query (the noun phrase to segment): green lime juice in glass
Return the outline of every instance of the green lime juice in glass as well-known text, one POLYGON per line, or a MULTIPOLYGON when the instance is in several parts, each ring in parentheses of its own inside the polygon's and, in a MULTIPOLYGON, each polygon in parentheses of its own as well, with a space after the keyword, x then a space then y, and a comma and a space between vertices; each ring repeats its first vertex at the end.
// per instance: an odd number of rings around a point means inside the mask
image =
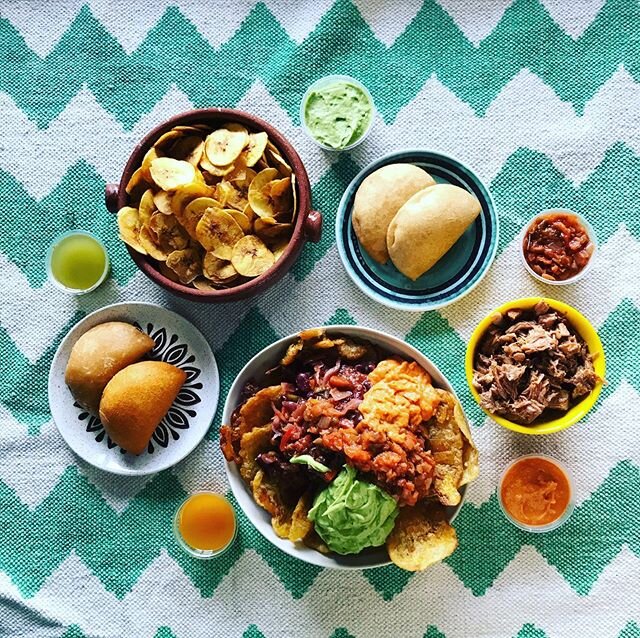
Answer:
POLYGON ((63 290, 76 294, 81 294, 94 290, 105 280, 109 267, 108 257, 104 245, 95 237, 91 234, 83 231, 70 231, 57 238, 49 251, 48 260, 48 273, 53 283, 63 290))

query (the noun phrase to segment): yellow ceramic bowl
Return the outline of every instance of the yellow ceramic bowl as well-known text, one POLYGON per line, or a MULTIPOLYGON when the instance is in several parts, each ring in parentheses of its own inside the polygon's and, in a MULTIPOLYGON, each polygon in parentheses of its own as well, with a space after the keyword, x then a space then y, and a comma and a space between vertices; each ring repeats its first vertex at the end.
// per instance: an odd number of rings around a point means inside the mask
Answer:
MULTIPOLYGON (((562 302, 552 299, 540 297, 520 299, 506 303, 495 310, 482 320, 471 335, 467 347, 465 361, 465 369, 467 381, 472 394, 476 401, 480 404, 480 397, 473 385, 473 362, 476 349, 481 338, 492 323, 492 319, 495 313, 500 313, 504 314, 507 310, 515 308, 530 309, 540 301, 544 301, 552 308, 564 314, 572 326, 586 342, 592 357, 595 370, 600 379, 605 379, 605 356, 601 341, 594 327, 582 314, 572 307, 562 302)), ((591 393, 585 397, 559 418, 537 422, 533 425, 527 426, 518 424, 484 410, 486 414, 499 424, 506 428, 519 433, 533 435, 549 434, 561 431, 576 423, 586 415, 595 403, 601 391, 603 383, 599 381, 591 393)))

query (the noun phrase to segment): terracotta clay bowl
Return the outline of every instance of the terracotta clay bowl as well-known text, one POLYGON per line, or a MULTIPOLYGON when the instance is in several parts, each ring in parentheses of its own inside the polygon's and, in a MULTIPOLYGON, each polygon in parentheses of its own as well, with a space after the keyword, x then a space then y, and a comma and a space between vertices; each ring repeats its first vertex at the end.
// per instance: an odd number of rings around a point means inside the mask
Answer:
POLYGON ((275 128, 260 118, 239 110, 218 108, 192 110, 172 117, 150 131, 134 148, 125 167, 119 184, 107 184, 105 190, 105 202, 109 211, 115 214, 122 207, 128 205, 128 197, 125 188, 134 171, 139 167, 146 152, 161 135, 177 125, 208 124, 214 126, 229 122, 241 123, 251 132, 265 131, 295 173, 298 211, 291 239, 284 253, 274 265, 260 276, 233 287, 209 291, 204 291, 172 281, 159 271, 157 262, 127 246, 127 250, 139 269, 153 281, 170 292, 193 301, 212 303, 234 301, 251 297, 264 291, 278 281, 295 263, 306 241, 319 242, 322 229, 322 217, 320 213, 311 209, 311 189, 308 176, 300 157, 286 138, 275 128))

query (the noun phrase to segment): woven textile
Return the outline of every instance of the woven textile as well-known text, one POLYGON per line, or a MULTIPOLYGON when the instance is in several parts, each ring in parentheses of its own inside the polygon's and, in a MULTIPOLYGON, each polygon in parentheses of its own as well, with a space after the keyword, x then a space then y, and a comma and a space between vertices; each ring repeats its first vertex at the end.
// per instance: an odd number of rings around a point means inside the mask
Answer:
POLYGON ((0 0, 0 422, 0 636, 59 637, 296 637, 560 638, 569 637, 628 638, 640 636, 640 454, 637 435, 640 398, 640 6, 636 0, 413 0, 224 1, 0 0), (236 546, 219 559, 202 563, 183 554, 172 540, 170 519, 179 501, 196 488, 229 491, 217 442, 219 413, 208 436, 190 457, 172 469, 144 479, 113 477, 90 467, 69 452, 51 420, 46 391, 48 368, 59 342, 73 324, 92 310, 122 300, 152 301, 179 311, 204 333, 217 355, 224 394, 245 360, 276 338, 314 324, 357 323, 399 335, 431 357, 453 383, 463 402, 481 452, 481 477, 471 488, 456 524, 461 546, 448 561, 416 576, 391 566, 362 572, 325 571, 292 559, 268 544, 242 515, 236 546), (293 142, 311 175, 314 204, 326 220, 321 243, 306 246, 299 262, 284 280, 253 302, 203 307, 167 295, 138 273, 116 236, 113 219, 103 205, 104 183, 116 181, 135 142, 156 123, 192 106, 238 106, 269 120, 293 142), (341 192, 360 168, 386 152, 412 147, 436 149, 469 163, 491 189, 500 219, 500 250, 484 282, 459 303, 424 315, 389 310, 365 298, 346 277, 335 248, 333 223, 341 192), (551 294, 577 307, 597 326, 607 354, 607 382, 596 407, 580 424, 561 434, 543 437, 517 437, 484 417, 471 398, 462 373, 465 342, 476 323, 496 305, 530 294, 551 294), (553 454, 571 467, 578 502, 571 520, 556 532, 536 536, 515 530, 502 516, 494 493, 500 471, 514 456, 533 451, 553 454), (516 234, 532 214, 557 205, 586 213, 596 230, 600 250, 590 275, 574 286, 551 289, 533 281, 520 266, 516 234), (298 103, 309 82, 327 73, 346 73, 360 78, 372 92, 378 112, 370 138, 353 153, 327 155, 307 139, 299 126, 298 103), (112 263, 112 278, 95 293, 70 299, 47 283, 43 260, 53 236, 73 227, 91 229, 105 241, 112 263))

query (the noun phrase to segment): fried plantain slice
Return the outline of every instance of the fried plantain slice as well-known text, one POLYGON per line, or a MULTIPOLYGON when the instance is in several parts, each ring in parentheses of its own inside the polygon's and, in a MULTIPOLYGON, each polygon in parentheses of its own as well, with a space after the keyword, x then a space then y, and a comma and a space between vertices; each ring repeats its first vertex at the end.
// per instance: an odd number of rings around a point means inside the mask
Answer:
POLYGON ((402 507, 399 514, 394 527, 386 542, 387 549, 392 562, 400 568, 410 571, 421 571, 434 564, 443 560, 454 552, 458 544, 457 536, 454 528, 446 521, 444 508, 440 505, 427 503, 423 501, 412 507, 402 507))
POLYGON ((203 275, 208 279, 220 285, 225 285, 237 279, 239 275, 231 263, 231 262, 220 259, 211 253, 206 253, 202 265, 203 275))
POLYGON ((240 126, 237 130, 230 130, 237 127, 230 125, 226 125, 226 128, 219 128, 207 136, 205 143, 205 154, 210 163, 216 166, 227 166, 233 163, 243 150, 248 140, 247 130, 240 126))
POLYGON ((189 284, 202 273, 202 264, 199 251, 195 248, 187 248, 180 250, 175 250, 168 255, 166 261, 166 266, 175 272, 181 283, 185 284, 189 284))
POLYGON ((267 423, 266 425, 256 428, 244 433, 240 438, 239 455, 240 461, 239 470, 242 477, 247 483, 251 482, 260 468, 256 459, 259 454, 266 451, 272 447, 271 441, 273 433, 271 424, 267 423))
POLYGON ((206 251, 212 253, 220 259, 231 260, 235 246, 244 236, 242 229, 234 219, 227 213, 220 209, 214 209, 208 208, 198 223, 196 229, 197 239, 206 251))
POLYGON ((192 164, 186 161, 174 159, 169 157, 160 157, 151 161, 150 170, 151 176, 155 184, 164 191, 173 191, 180 187, 193 183, 197 178, 196 170, 192 164))
POLYGON ((267 270, 273 265, 275 260, 273 254, 264 243, 261 239, 253 235, 247 235, 238 240, 233 247, 231 255, 231 262, 239 274, 243 276, 252 277, 258 276, 267 270))
POLYGON ((246 159, 246 167, 253 167, 263 155, 268 141, 268 135, 264 132, 260 132, 249 135, 246 159))
POLYGON ((269 185, 278 175, 277 169, 272 168, 268 168, 259 172, 252 181, 248 190, 248 201, 255 213, 260 217, 274 217, 276 212, 271 199, 269 185))
POLYGON ((239 412, 240 419, 239 428, 239 433, 243 434, 255 428, 263 426, 269 423, 274 413, 272 404, 283 395, 283 389, 281 384, 279 384, 261 389, 244 403, 239 412))
POLYGON ((461 496, 458 489, 463 473, 463 439, 458 426, 454 417, 454 409, 455 401, 451 394, 444 390, 436 389, 439 401, 432 417, 427 422, 428 437, 435 464, 433 484, 433 490, 441 503, 445 505, 454 506, 460 502, 461 496))
POLYGON ((129 206, 125 206, 118 211, 117 220, 120 237, 122 241, 141 254, 147 254, 147 252, 141 244, 139 235, 140 233, 140 222, 138 213, 138 209, 129 206))

